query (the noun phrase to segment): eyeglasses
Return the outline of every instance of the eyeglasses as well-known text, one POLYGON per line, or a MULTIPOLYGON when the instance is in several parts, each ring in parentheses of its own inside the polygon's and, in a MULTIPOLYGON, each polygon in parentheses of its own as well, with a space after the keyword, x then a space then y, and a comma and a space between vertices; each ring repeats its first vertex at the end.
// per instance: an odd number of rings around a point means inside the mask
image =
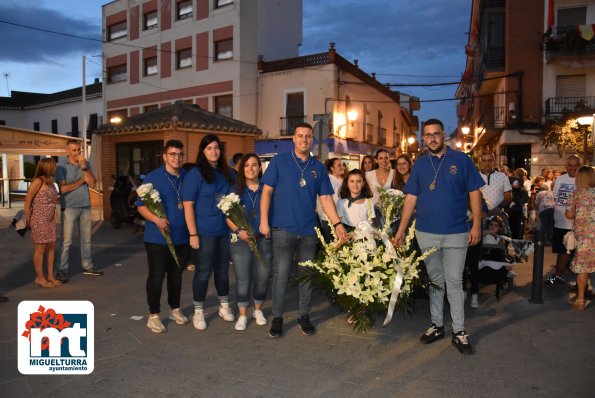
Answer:
POLYGON ((443 132, 441 131, 439 132, 438 131, 431 133, 427 133, 423 134, 423 138, 428 140, 434 138, 440 138, 443 134, 443 132))
POLYGON ((177 157, 180 158, 184 158, 185 154, 183 153, 179 153, 171 152, 166 154, 173 158, 177 157))

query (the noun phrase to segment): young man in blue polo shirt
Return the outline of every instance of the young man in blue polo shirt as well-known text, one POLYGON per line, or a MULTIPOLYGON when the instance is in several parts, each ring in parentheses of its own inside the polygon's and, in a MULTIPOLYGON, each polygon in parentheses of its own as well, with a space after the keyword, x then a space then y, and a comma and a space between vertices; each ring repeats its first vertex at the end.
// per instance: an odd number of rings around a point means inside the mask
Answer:
POLYGON ((444 145, 444 128, 442 122, 436 119, 429 119, 424 123, 422 136, 429 148, 429 153, 421 157, 414 163, 410 177, 404 188, 406 195, 401 222, 395 238, 395 244, 402 244, 411 215, 416 209, 416 237, 422 251, 435 247, 437 251, 430 255, 425 261, 430 280, 437 285, 438 289, 430 288, 429 296, 430 300, 431 325, 420 338, 421 343, 428 344, 445 337, 443 318, 444 294, 446 289, 453 326, 452 344, 463 354, 472 354, 472 348, 468 341, 464 325, 464 296, 462 286, 462 277, 467 249, 469 245, 475 245, 482 239, 481 222, 481 194, 479 188, 485 184, 470 158, 464 153, 450 149, 444 145), (467 221, 467 205, 469 201, 474 219, 470 232, 467 221))
MULTIPOLYGON (((283 308, 285 292, 294 258, 297 263, 314 259, 317 243, 315 229, 317 225, 316 198, 320 197, 322 208, 329 218, 339 239, 347 241, 347 233, 338 216, 332 196, 334 192, 325 165, 310 155, 310 151, 313 141, 312 127, 306 123, 298 123, 293 136, 294 151, 279 154, 272 159, 262 179, 263 187, 261 199, 261 215, 259 231, 267 238, 272 238, 273 251, 272 311, 274 316, 269 335, 273 337, 281 337, 283 325, 283 308)), ((316 332, 309 319, 309 310, 312 292, 309 283, 300 283, 299 314, 298 322, 304 334, 311 335, 316 332)))
POLYGON ((62 213, 61 221, 62 225, 62 247, 60 264, 55 278, 63 283, 68 282, 69 254, 72 244, 75 224, 78 223, 79 228, 83 274, 94 276, 102 276, 103 272, 95 269, 91 257, 91 232, 92 226, 90 196, 89 188, 94 188, 96 180, 90 164, 82 152, 80 142, 76 140, 68 140, 66 146, 68 155, 59 159, 57 166, 55 179, 60 189, 60 201, 62 213))
POLYGON ((145 206, 139 196, 136 202, 139 212, 146 221, 144 235, 144 241, 147 257, 149 270, 146 285, 146 291, 150 314, 148 318, 147 327, 157 333, 164 333, 166 329, 160 318, 160 303, 163 281, 167 274, 168 303, 171 309, 169 318, 181 325, 188 323, 188 319, 180 309, 180 301, 182 281, 182 270, 189 257, 190 251, 188 230, 185 221, 182 197, 182 181, 188 171, 181 169, 184 155, 182 142, 175 140, 168 140, 165 145, 162 154, 164 165, 150 172, 142 183, 151 183, 159 193, 167 218, 158 217, 145 206), (164 238, 163 231, 169 231, 180 265, 176 264, 164 238))

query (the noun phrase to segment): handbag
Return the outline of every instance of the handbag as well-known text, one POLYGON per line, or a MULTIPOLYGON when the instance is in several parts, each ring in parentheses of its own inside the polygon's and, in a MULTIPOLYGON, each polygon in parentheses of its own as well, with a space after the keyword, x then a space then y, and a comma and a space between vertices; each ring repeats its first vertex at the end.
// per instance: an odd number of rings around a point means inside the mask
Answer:
POLYGON ((574 233, 575 232, 571 230, 566 233, 563 238, 563 244, 567 250, 567 254, 568 254, 572 253, 570 252, 576 249, 577 243, 574 233))
POLYGON ((15 216, 12 222, 13 228, 14 226, 16 231, 22 238, 26 234, 27 228, 27 218, 25 214, 24 210, 19 210, 15 215, 15 216))

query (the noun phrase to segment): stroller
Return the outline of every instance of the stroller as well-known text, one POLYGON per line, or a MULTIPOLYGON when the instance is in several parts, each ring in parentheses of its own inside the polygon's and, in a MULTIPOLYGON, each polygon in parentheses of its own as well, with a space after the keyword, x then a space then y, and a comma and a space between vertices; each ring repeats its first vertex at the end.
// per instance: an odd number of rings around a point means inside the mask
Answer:
POLYGON ((486 243, 485 240, 482 244, 480 258, 478 266, 478 270, 479 283, 485 285, 496 284, 496 298, 500 299, 500 294, 505 282, 508 280, 508 288, 512 289, 513 283, 512 278, 507 278, 507 271, 506 266, 526 262, 529 255, 533 252, 534 246, 533 242, 526 240, 517 240, 505 235, 495 235, 494 240, 498 243, 486 243))

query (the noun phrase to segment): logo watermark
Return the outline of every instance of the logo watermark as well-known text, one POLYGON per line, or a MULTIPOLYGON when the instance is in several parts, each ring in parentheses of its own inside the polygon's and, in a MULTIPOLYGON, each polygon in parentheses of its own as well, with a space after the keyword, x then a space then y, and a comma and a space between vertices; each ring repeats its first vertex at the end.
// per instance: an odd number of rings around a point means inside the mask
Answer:
POLYGON ((88 301, 22 301, 18 307, 18 371, 23 374, 90 374, 94 367, 94 308, 92 303, 88 301))

